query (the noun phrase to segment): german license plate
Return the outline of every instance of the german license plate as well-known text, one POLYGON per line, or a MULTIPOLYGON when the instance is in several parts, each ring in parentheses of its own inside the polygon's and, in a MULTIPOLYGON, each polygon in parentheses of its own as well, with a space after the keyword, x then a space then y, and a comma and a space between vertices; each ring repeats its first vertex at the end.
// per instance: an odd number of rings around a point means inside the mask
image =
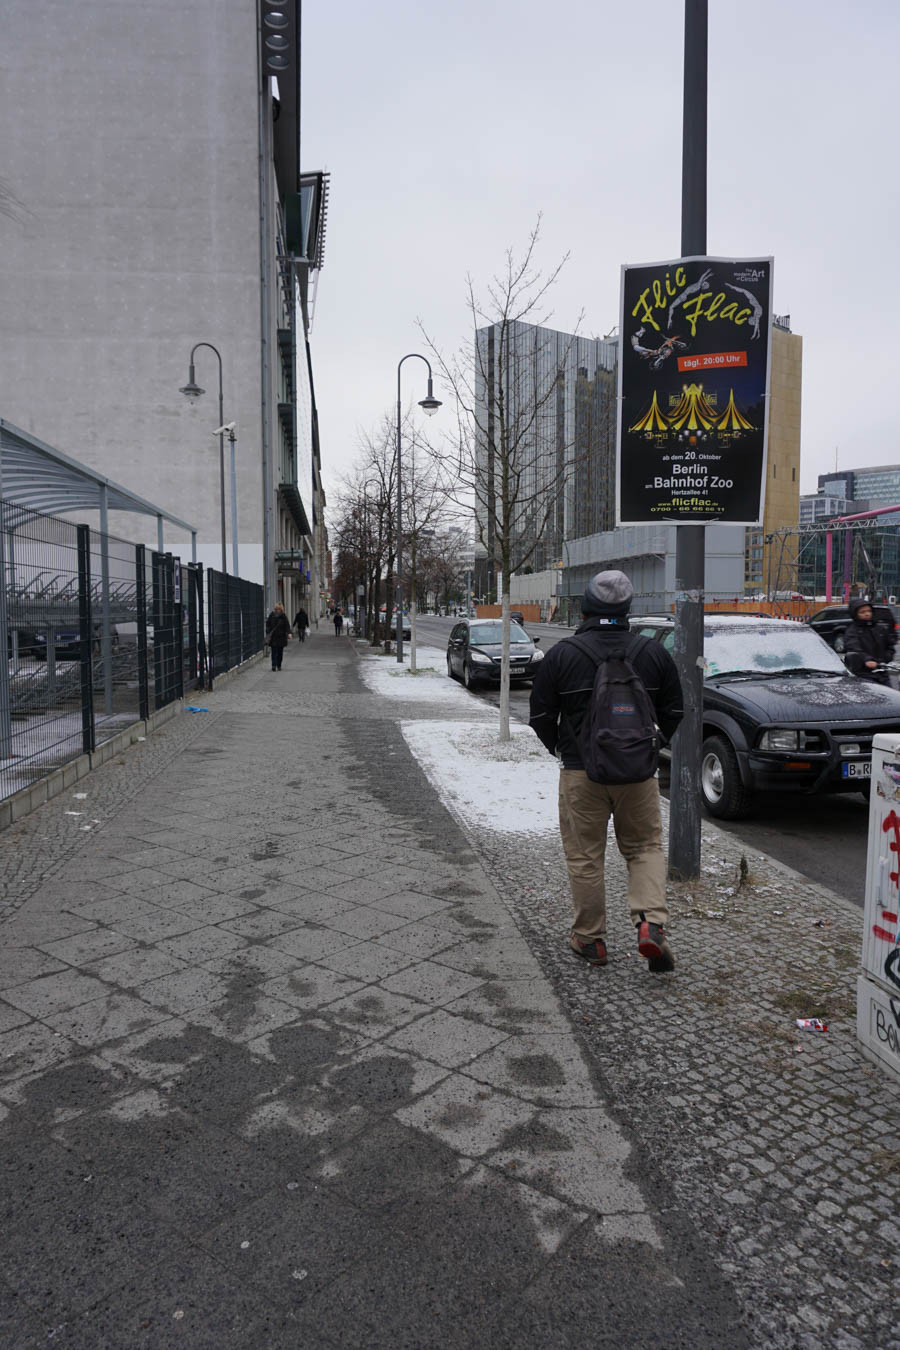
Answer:
POLYGON ((842 764, 842 778, 870 778, 871 774, 871 761, 863 762, 846 762, 842 764))

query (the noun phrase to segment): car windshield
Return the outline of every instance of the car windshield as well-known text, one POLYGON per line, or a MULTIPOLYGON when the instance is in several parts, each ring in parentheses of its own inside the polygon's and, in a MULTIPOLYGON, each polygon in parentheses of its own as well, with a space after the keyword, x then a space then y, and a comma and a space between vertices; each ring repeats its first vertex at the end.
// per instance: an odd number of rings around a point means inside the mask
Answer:
MULTIPOLYGON (((499 619, 470 625, 470 642, 475 645, 490 644, 499 644, 502 640, 502 623, 499 619)), ((531 639, 517 624, 510 622, 510 643, 531 643, 531 639)))
POLYGON ((704 650, 707 677, 732 673, 761 674, 777 674, 797 670, 812 673, 847 674, 846 669, 838 655, 809 627, 786 622, 752 624, 735 619, 733 623, 705 627, 704 650))

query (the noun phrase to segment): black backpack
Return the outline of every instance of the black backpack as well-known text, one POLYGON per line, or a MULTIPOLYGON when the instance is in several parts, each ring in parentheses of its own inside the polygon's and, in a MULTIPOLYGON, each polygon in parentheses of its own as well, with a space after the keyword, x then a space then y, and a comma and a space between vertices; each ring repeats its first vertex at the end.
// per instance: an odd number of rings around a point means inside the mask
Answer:
POLYGON ((596 669, 590 702, 583 721, 579 737, 579 749, 585 771, 591 781, 608 785, 618 785, 646 781, 656 773, 659 762, 659 733, 655 723, 655 710, 643 682, 631 663, 631 657, 651 639, 629 634, 622 643, 609 643, 609 650, 600 654, 595 646, 572 636, 569 641, 593 661, 596 669))

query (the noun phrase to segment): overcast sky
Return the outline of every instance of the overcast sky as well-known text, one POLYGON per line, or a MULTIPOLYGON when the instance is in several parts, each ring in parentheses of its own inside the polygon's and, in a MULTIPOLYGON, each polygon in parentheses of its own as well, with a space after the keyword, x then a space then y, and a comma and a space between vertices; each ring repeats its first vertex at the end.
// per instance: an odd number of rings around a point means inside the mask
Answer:
MULTIPOLYGON (((679 250, 684 6, 677 0, 554 0, 455 0, 440 6, 397 0, 337 5, 306 1, 303 38, 303 168, 331 171, 331 202, 312 344, 326 490, 334 490, 356 455, 360 431, 372 428, 395 401, 397 360, 422 348, 417 316, 448 349, 467 341, 464 276, 485 281, 543 212, 542 260, 549 268, 568 250, 572 255, 553 294, 553 325, 567 330, 584 309, 583 333, 602 336, 618 322, 619 265, 677 257, 679 250)), ((774 307, 804 339, 801 491, 815 491, 817 473, 842 467, 900 462, 896 397, 900 323, 900 264, 897 257, 897 64, 900 53, 900 6, 896 0, 709 0, 709 255, 774 257, 774 307)), ((404 403, 424 396, 424 367, 409 361, 404 367, 404 403)))

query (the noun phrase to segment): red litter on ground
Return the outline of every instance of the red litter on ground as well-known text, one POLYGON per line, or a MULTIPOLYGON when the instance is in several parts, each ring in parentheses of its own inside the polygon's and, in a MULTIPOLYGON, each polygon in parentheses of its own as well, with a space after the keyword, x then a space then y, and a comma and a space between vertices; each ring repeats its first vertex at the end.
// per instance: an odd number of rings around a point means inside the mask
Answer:
POLYGON ((796 1026, 801 1029, 816 1032, 826 1032, 828 1029, 828 1024, 821 1019, 817 1018, 798 1018, 796 1021, 796 1026))

